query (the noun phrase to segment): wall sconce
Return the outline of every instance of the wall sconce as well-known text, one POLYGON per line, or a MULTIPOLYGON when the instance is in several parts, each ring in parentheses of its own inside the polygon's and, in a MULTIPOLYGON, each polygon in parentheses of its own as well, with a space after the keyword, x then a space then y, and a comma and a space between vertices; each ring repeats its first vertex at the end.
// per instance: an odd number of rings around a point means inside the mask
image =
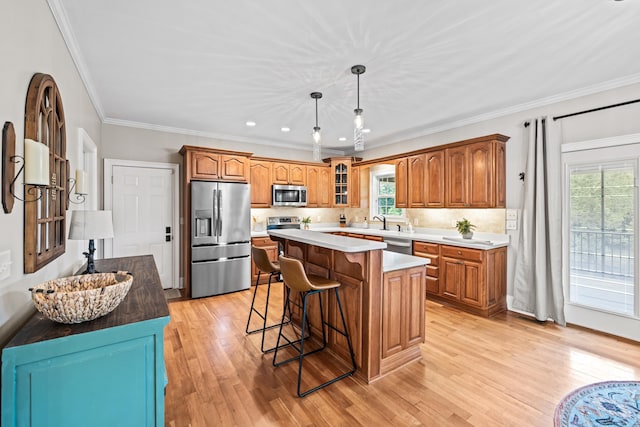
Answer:
POLYGON ((68 198, 69 202, 76 204, 81 204, 85 202, 86 195, 88 194, 87 188, 88 180, 88 176, 87 172, 83 170, 77 169, 75 173, 75 178, 68 178, 69 186, 68 198))
POLYGON ((3 182, 3 204, 5 213, 10 213, 13 206, 13 200, 17 199, 24 202, 31 202, 39 200, 42 196, 44 192, 41 190, 50 186, 49 161, 49 148, 40 142, 29 139, 24 139, 24 157, 15 154, 15 132, 12 124, 8 121, 3 128, 2 147, 3 182), (36 197, 28 200, 23 192, 23 198, 15 194, 15 184, 19 177, 24 172, 22 185, 30 185, 26 192, 36 197), (22 163, 17 173, 15 173, 15 164, 22 163))

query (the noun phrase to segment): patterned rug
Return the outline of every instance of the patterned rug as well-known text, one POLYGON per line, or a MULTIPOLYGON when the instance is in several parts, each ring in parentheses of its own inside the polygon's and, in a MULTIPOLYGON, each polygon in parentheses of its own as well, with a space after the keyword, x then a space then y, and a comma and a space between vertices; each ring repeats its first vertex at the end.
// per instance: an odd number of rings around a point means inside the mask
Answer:
POLYGON ((588 385, 570 392, 558 405, 555 410, 554 427, 597 427, 604 426, 627 427, 640 427, 640 382, 632 381, 607 381, 588 385))

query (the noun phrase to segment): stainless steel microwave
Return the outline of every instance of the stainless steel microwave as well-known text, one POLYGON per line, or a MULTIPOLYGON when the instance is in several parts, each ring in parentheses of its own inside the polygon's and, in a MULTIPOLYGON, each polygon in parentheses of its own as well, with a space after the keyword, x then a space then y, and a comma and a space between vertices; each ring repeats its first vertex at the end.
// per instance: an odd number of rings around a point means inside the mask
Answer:
POLYGON ((307 186, 283 185, 272 185, 272 206, 279 206, 302 207, 307 205, 307 186))

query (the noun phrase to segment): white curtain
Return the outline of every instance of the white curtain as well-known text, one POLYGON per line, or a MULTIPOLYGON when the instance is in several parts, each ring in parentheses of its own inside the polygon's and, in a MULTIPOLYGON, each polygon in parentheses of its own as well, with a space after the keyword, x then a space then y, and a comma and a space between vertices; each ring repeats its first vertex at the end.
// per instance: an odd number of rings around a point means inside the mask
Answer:
POLYGON ((550 319, 561 325, 565 325, 561 259, 562 255, 561 211, 562 177, 560 154, 560 143, 551 140, 556 134, 552 120, 545 117, 540 117, 530 121, 528 136, 528 155, 526 164, 519 244, 516 259, 513 308, 535 314, 536 319, 543 321, 550 319))

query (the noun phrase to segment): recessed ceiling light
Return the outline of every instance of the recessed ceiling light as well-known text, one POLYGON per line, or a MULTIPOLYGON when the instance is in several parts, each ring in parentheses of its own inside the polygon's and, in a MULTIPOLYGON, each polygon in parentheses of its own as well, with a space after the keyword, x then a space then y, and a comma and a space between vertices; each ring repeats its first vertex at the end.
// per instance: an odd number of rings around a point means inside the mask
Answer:
POLYGON ((290 128, 288 127, 281 127, 281 131, 284 132, 289 132, 290 130, 290 128))
POLYGON ((348 139, 345 137, 339 137, 338 140, 342 142, 346 141, 348 139))
POLYGON ((368 128, 364 128, 363 130, 362 128, 362 133, 370 133, 371 131, 372 130, 368 128))
POLYGON ((246 126, 252 127, 256 126, 256 122, 252 121, 247 121, 246 124, 246 126))

